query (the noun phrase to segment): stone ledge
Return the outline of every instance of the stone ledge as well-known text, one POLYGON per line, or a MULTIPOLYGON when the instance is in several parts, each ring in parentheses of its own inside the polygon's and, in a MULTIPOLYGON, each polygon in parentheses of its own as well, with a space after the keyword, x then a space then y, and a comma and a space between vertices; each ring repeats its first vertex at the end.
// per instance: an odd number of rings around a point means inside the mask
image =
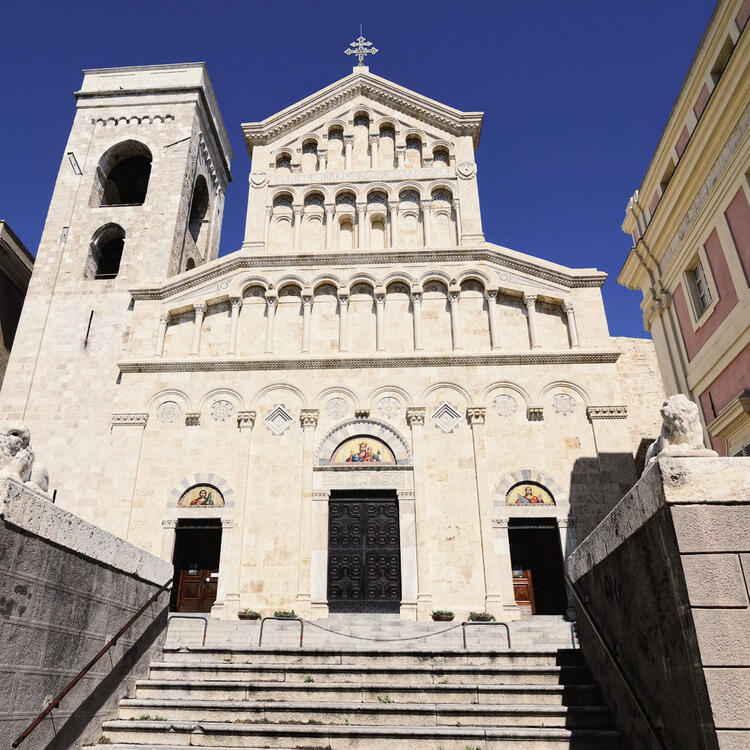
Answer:
POLYGON ((80 555, 111 567, 140 579, 160 586, 166 582, 174 572, 172 564, 110 533, 51 503, 47 496, 12 479, 2 479, 0 483, 0 519, 6 523, 80 555))
POLYGON ((750 507, 750 462, 743 458, 691 457, 665 457, 657 460, 645 472, 633 488, 580 544, 567 560, 570 578, 575 582, 609 555, 663 508, 673 505, 694 505, 705 504, 727 506, 746 505, 750 507), (722 495, 720 488, 726 488, 722 495))

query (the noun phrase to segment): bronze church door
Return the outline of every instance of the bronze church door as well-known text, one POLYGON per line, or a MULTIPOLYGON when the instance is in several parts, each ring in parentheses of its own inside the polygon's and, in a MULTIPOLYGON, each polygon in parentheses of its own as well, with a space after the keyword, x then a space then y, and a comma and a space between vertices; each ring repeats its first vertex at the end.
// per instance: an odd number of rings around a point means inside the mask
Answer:
POLYGON ((333 613, 351 612, 398 613, 401 599, 401 562, 398 506, 396 498, 383 493, 360 493, 333 494, 329 504, 328 582, 327 589, 329 610, 333 613))

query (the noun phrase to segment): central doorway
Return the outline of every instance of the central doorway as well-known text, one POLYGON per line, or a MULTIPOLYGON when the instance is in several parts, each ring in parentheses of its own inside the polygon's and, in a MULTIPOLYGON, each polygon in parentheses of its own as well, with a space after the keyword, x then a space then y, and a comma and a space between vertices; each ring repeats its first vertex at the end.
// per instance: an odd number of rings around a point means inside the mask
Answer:
POLYGON ((510 519, 508 531, 515 601, 524 614, 550 615, 560 615, 566 612, 567 600, 563 572, 563 559, 559 532, 555 519, 510 519))
POLYGON ((398 501, 395 492, 375 491, 332 491, 329 508, 327 594, 329 612, 334 613, 399 613, 401 598, 401 557, 398 501))
POLYGON ((210 612, 217 596, 218 577, 222 530, 220 519, 180 519, 177 523, 173 562, 175 573, 170 605, 171 611, 186 612, 210 612))

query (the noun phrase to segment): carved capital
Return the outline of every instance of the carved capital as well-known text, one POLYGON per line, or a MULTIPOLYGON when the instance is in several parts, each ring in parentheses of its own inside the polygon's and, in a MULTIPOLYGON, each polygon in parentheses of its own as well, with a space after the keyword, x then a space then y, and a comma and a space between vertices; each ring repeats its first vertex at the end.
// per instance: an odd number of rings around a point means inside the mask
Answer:
POLYGON ((355 414, 355 418, 360 419, 367 419, 370 415, 370 409, 356 409, 354 413, 355 414))
POLYGON ((111 416, 111 423, 112 427, 119 426, 136 426, 145 427, 148 420, 148 413, 113 413, 111 416))
POLYGON ((194 311, 196 316, 203 316, 206 308, 206 305, 203 303, 197 303, 193 305, 194 311))
POLYGON ((411 293, 411 297, 412 303, 421 303, 422 301, 423 294, 422 290, 417 290, 419 291, 412 291, 411 293))
POLYGON ((495 301, 498 295, 499 291, 498 289, 487 289, 485 290, 486 298, 491 301, 495 301))
POLYGON ((509 519, 504 517, 500 518, 492 519, 492 523, 493 527, 498 528, 502 528, 507 529, 509 525, 509 519))
POLYGON ((230 302, 233 312, 236 312, 242 305, 242 299, 239 297, 230 297, 230 302))
POLYGON ((563 311, 568 315, 572 314, 574 310, 573 305, 570 301, 567 301, 563 302, 562 307, 563 311))
POLYGON ((388 201, 388 206, 390 211, 393 212, 397 212, 399 207, 399 201, 388 201))
POLYGON ((265 296, 267 307, 271 308, 275 307, 278 302, 278 297, 274 294, 267 293, 265 296))
POLYGON ((345 145, 352 145, 353 143, 353 135, 344 135, 344 141, 345 145))
POLYGON ((165 324, 163 325, 168 325, 171 317, 169 312, 162 312, 159 317, 160 323, 165 324))
POLYGON ((296 204, 291 208, 293 208, 293 212, 295 217, 301 217, 301 216, 303 212, 303 206, 301 205, 296 204))
POLYGON ((527 407, 527 421, 543 421, 543 407, 527 407))
POLYGON ((312 492, 312 500, 320 502, 327 502, 330 497, 330 490, 316 490, 312 492))
POLYGON ((526 307, 529 308, 535 307, 537 299, 537 295, 533 294, 523 294, 523 301, 526 307))
POLYGON ((574 528, 576 525, 576 516, 571 515, 561 518, 555 519, 559 528, 574 528))
POLYGON ((317 427, 319 416, 319 409, 311 409, 301 409, 300 414, 300 423, 303 429, 312 427, 313 428, 317 427))
POLYGON ((432 202, 431 199, 425 199, 420 202, 421 207, 423 211, 429 211, 432 202))
POLYGON ((626 405, 613 405, 611 406, 588 406, 586 409, 586 415, 590 422, 596 419, 626 419, 628 414, 628 409, 626 405))
POLYGON ((185 422, 186 426, 200 426, 200 412, 187 412, 185 418, 185 422))
POLYGON ((302 302, 304 307, 311 307, 313 302, 313 296, 312 291, 308 290, 302 292, 302 302))
POLYGON ((413 425, 421 426, 425 424, 426 408, 424 407, 408 407, 406 410, 406 421, 409 426, 415 426, 413 425))
POLYGON ((485 423, 486 415, 486 407, 471 406, 466 409, 468 422, 472 425, 482 425, 485 423))
POLYGON ((170 528, 172 529, 176 528, 177 524, 177 519, 165 519, 163 520, 162 520, 161 524, 163 528, 170 528))
POLYGON ((237 416, 237 422, 239 429, 252 429, 254 426, 256 418, 256 411, 250 410, 245 411, 238 411, 237 416))

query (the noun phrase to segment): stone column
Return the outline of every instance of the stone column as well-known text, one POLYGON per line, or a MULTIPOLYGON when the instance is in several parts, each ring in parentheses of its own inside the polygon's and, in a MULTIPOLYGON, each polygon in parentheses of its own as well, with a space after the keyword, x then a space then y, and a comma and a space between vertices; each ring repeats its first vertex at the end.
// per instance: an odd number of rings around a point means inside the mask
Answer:
POLYGON ((275 312, 278 301, 278 299, 275 294, 272 295, 267 293, 265 298, 267 306, 266 310, 267 314, 266 342, 265 349, 266 353, 273 353, 273 336, 275 312))
POLYGON ((303 434, 302 477, 299 531, 298 595, 297 600, 305 609, 305 616, 310 616, 311 588, 311 538, 312 516, 313 470, 315 429, 318 423, 319 409, 301 409, 300 418, 303 434))
POLYGON ((568 329, 571 348, 579 348, 579 343, 578 334, 576 324, 573 305, 569 302, 564 302, 562 307, 567 317, 568 329))
POLYGON ((310 353, 310 330, 311 310, 313 302, 313 298, 312 291, 308 289, 302 293, 303 313, 302 353, 310 353))
POLYGON ((334 204, 324 204, 326 219, 326 249, 330 251, 334 249, 333 235, 335 223, 335 208, 334 204))
POLYGON ((454 211, 455 216, 456 232, 456 241, 458 245, 462 245, 462 229, 460 207, 460 203, 458 198, 454 199, 452 204, 454 211))
POLYGON ((265 217, 264 236, 264 245, 267 249, 272 213, 272 207, 268 206, 270 207, 266 207, 265 217))
POLYGON ((538 338, 536 319, 536 305, 537 295, 524 294, 523 299, 527 309, 528 325, 531 346, 532 350, 541 347, 538 338))
POLYGON ((384 330, 384 316, 385 294, 385 289, 375 289, 376 317, 376 351, 385 351, 384 330))
POLYGON ((393 248, 398 247, 398 215, 399 201, 389 201, 388 206, 389 211, 390 231, 391 236, 390 239, 390 246, 393 248))
POLYGON ((191 355, 195 356, 199 355, 202 324, 205 310, 205 304, 194 304, 194 324, 193 337, 191 351, 191 355))
POLYGON ((352 167, 353 138, 354 136, 348 135, 344 135, 345 151, 345 170, 350 171, 352 167))
POLYGON ((230 300, 230 330, 228 346, 228 355, 237 355, 238 318, 242 304, 242 299, 238 297, 232 297, 230 300))
POLYGON ((369 236, 367 219, 366 215, 367 203, 357 203, 357 249, 369 249, 369 236))
POLYGON ((160 314, 155 352, 155 356, 159 357, 163 356, 166 334, 170 316, 168 312, 165 312, 160 314))
POLYGON ((505 620, 506 615, 506 603, 515 606, 512 583, 512 575, 503 581, 501 577, 495 554, 491 520, 491 501, 490 497, 483 429, 485 423, 486 407, 470 406, 467 410, 467 417, 471 427, 474 458, 478 518, 485 588, 485 610, 505 620))
POLYGON ((299 205, 295 205, 293 208, 294 219, 293 234, 293 248, 295 251, 299 251, 300 243, 301 230, 303 207, 299 205))
POLYGON ((499 580, 502 597, 501 611, 503 615, 503 619, 507 621, 520 619, 521 615, 519 608, 515 601, 513 585, 513 577, 508 530, 509 518, 492 519, 492 526, 494 538, 494 545, 491 549, 494 554, 494 564, 499 580))
POLYGON ((379 135, 370 135, 369 138, 370 147, 371 163, 371 169, 374 170, 378 169, 378 157, 379 135))
POLYGON ((405 169, 405 146, 396 146, 397 162, 397 169, 405 169))
MULTIPOLYGON (((577 546, 576 529, 575 531, 576 520, 575 516, 568 516, 564 518, 558 518, 557 523, 560 535, 563 560, 565 569, 567 569, 566 563, 569 556, 577 546)), ((576 613, 574 596, 567 584, 565 585, 567 598, 566 613, 567 617, 572 621, 576 619, 576 613)))
POLYGON ((486 296, 488 307, 489 324, 491 347, 493 351, 500 349, 500 341, 497 305, 496 299, 498 294, 498 289, 486 289, 486 296))
POLYGON ((397 490, 401 557, 401 571, 402 597, 400 609, 400 618, 408 620, 417 620, 418 577, 417 572, 418 567, 416 541, 415 493, 413 489, 397 490))
POLYGON ((423 350, 422 337, 422 319, 421 315, 422 289, 417 290, 412 290, 411 295, 413 319, 413 340, 415 352, 423 350))
POLYGON ((347 321, 347 315, 349 296, 347 290, 339 290, 338 294, 339 308, 339 352, 346 352, 348 349, 347 332, 348 334, 347 321))
POLYGON ((425 419, 425 407, 409 407, 406 411, 406 420, 411 430, 412 444, 412 451, 415 493, 415 518, 417 561, 417 620, 429 620, 432 607, 432 597, 429 591, 431 585, 427 542, 429 534, 427 521, 424 476, 425 469, 423 461, 423 431, 425 419))
POLYGON ((427 247, 431 246, 431 213, 430 209, 431 205, 431 200, 423 200, 421 203, 424 239, 424 246, 427 247))
POLYGON ((327 149, 318 149, 318 155, 319 171, 324 172, 326 171, 326 167, 327 149))
POLYGON ((330 490, 313 490, 312 495, 311 549, 310 572, 311 616, 316 619, 328 617, 327 589, 327 581, 329 506, 330 490))
POLYGON ((463 349, 460 336, 459 305, 459 299, 460 289, 454 288, 449 290, 451 326, 452 332, 453 351, 458 351, 463 349))
POLYGON ((222 529, 219 558, 219 564, 216 599, 211 609, 211 616, 225 619, 234 618, 239 610, 239 587, 233 590, 235 581, 240 577, 233 570, 240 567, 235 558, 237 554, 235 547, 236 542, 242 543, 237 537, 237 528, 232 518, 221 518, 222 529))

